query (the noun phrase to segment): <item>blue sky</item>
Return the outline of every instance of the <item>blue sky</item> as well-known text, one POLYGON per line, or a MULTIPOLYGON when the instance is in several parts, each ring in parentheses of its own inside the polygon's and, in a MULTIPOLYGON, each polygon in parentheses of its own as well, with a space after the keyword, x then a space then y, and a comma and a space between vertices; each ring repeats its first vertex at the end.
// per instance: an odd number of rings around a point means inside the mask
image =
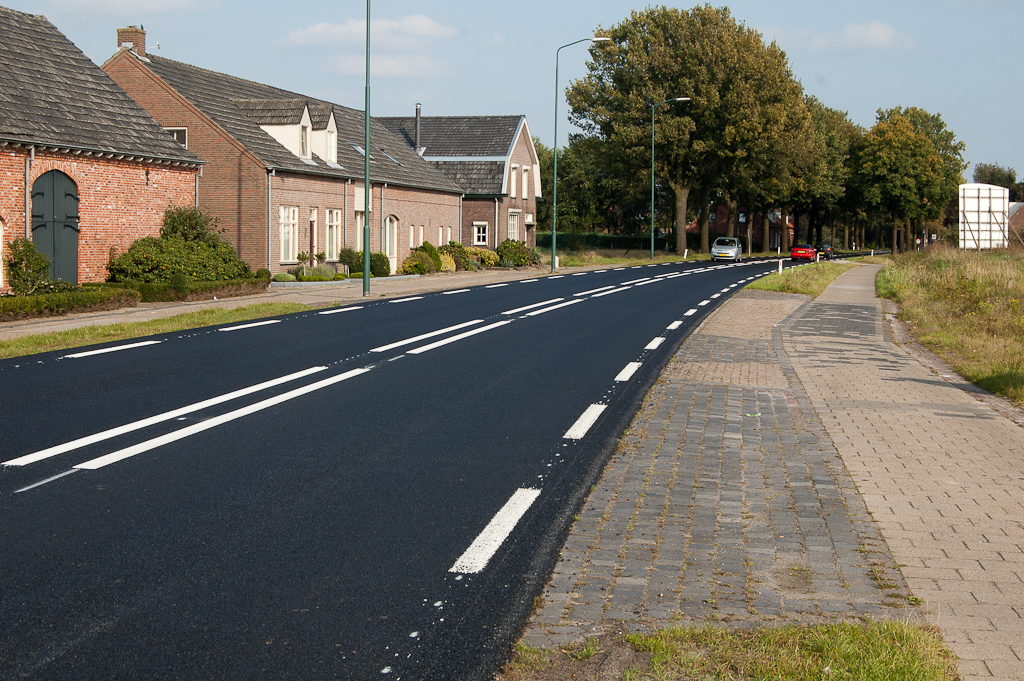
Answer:
MULTIPOLYGON (((966 145, 965 160, 1013 166, 1024 177, 1024 136, 1014 133, 1012 121, 1024 102, 1021 88, 1011 83, 1018 70, 1024 3, 1020 0, 861 0, 853 3, 828 0, 738 0, 728 4, 736 18, 780 43, 804 88, 828 106, 847 112, 856 124, 871 126, 878 108, 914 105, 939 114, 966 145)), ((649 4, 619 0, 520 0, 511 3, 474 0, 374 0, 372 7, 371 112, 375 115, 412 115, 416 101, 423 103, 425 115, 526 114, 532 133, 550 146, 553 142, 555 50, 561 45, 592 35, 599 26, 610 27, 649 4)), ((116 27, 144 24, 148 49, 167 57, 362 109, 364 97, 365 2, 307 0, 242 2, 219 0, 0 0, 12 9, 44 15, 99 64, 116 50, 116 27)), ((561 88, 586 74, 587 44, 562 49, 559 65, 561 88)), ((558 129, 561 144, 570 128, 563 98, 558 129)))

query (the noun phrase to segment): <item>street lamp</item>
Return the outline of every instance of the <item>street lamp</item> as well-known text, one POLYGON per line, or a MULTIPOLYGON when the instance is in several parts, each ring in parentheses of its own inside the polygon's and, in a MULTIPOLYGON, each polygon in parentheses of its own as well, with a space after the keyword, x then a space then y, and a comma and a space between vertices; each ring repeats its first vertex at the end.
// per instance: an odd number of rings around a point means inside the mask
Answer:
POLYGON ((370 43, 371 28, 370 19, 371 0, 367 0, 366 15, 365 99, 364 128, 365 137, 364 144, 364 209, 363 242, 363 296, 370 296, 371 259, 370 248, 370 217, 372 205, 371 200, 370 167, 370 43))
POLYGON ((558 154, 557 147, 558 141, 557 137, 558 105, 560 97, 558 82, 558 62, 560 50, 566 47, 587 41, 597 43, 610 42, 610 37, 600 37, 596 37, 582 39, 569 43, 558 48, 556 52, 555 95, 554 145, 553 206, 552 213, 551 258, 551 271, 555 272, 556 254, 557 214, 557 162, 558 154))
POLYGON ((669 99, 656 103, 652 103, 651 108, 652 131, 651 144, 651 166, 652 170, 651 185, 651 227, 650 258, 653 263, 654 257, 655 223, 655 121, 654 116, 656 107, 673 102, 690 101, 689 97, 678 97, 669 99))

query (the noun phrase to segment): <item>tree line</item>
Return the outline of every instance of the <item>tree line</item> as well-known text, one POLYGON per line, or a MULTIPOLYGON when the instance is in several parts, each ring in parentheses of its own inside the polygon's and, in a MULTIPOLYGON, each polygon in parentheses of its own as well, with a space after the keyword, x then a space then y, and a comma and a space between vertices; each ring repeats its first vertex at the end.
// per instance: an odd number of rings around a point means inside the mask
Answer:
MULTIPOLYGON (((737 211, 760 216, 753 239, 768 248, 770 214, 806 216, 796 221, 798 242, 827 239, 906 250, 925 229, 955 234, 958 185, 962 182, 964 146, 938 115, 913 106, 878 110, 875 124, 867 130, 805 92, 793 75, 784 51, 732 16, 729 9, 705 5, 686 10, 659 6, 633 12, 619 24, 596 32, 612 40, 591 45, 587 76, 567 87, 571 120, 584 132, 571 136, 567 147, 559 149, 558 230, 636 235, 650 229, 652 125, 654 142, 655 222, 680 252, 686 247, 686 226, 696 220, 700 230, 698 248, 707 253, 711 235, 710 212, 715 205, 728 205, 730 218, 722 233, 735 236, 737 211)), ((536 141, 546 186, 551 186, 553 150, 536 141)), ((551 226, 550 191, 538 209, 538 224, 551 226)), ((782 229, 782 249, 790 249, 788 229, 782 229)))

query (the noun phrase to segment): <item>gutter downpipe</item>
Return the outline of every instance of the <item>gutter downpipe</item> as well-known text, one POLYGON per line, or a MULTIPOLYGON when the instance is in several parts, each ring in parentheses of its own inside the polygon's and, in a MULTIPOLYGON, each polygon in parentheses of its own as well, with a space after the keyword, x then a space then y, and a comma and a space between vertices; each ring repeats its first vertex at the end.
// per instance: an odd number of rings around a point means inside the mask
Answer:
POLYGON ((271 271, 272 259, 272 246, 271 242, 272 232, 272 179, 277 172, 273 169, 268 169, 267 194, 267 216, 268 220, 267 225, 267 269, 271 271))
POLYGON ((34 146, 31 146, 30 152, 25 161, 25 238, 30 241, 32 237, 31 230, 31 197, 30 176, 33 160, 34 162, 34 146))
POLYGON ((494 198, 495 203, 494 226, 494 247, 496 251, 498 244, 498 228, 499 206, 499 198, 494 198))

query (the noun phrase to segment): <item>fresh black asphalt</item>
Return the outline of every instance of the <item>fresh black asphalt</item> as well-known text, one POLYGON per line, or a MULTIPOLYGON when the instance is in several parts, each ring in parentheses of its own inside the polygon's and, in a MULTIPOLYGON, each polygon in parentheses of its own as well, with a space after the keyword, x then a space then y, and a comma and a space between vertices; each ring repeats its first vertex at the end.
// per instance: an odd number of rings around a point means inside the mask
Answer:
POLYGON ((161 343, 76 359, 66 355, 100 347, 0 361, 0 462, 316 366, 327 367, 316 374, 26 465, 0 465, 0 679, 486 679, 507 653, 552 565, 569 523, 645 393, 686 335, 729 294, 711 295, 777 266, 771 261, 721 267, 693 264, 618 269, 396 301, 366 299, 357 309, 328 315, 313 312, 280 317, 278 323, 229 331, 207 328, 152 337, 161 343), (371 371, 92 471, 75 465, 363 366, 371 371), (540 489, 540 496, 480 573, 462 574, 448 571, 517 489, 540 489), (562 436, 591 403, 608 407, 584 438, 575 441, 562 436), (513 322, 419 354, 407 351, 505 319, 513 322), (557 298, 582 302, 536 315, 501 313, 557 298), (481 323, 382 352, 372 349, 474 320, 481 323), (646 278, 654 279, 605 296, 575 294, 646 278), (643 364, 628 382, 613 380, 629 361, 643 364), (666 339, 657 349, 643 349, 656 336, 666 339))

